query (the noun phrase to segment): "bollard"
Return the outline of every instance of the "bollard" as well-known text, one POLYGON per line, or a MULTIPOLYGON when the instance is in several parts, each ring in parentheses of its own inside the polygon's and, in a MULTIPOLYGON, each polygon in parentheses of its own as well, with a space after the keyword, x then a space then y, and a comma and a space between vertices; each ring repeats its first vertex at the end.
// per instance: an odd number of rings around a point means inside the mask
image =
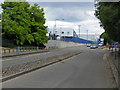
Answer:
POLYGON ((8 49, 8 50, 10 54, 10 49, 8 49))
POLYGON ((20 48, 19 47, 17 48, 18 54, 19 56, 20 54, 20 48))
POLYGON ((4 53, 6 53, 6 50, 4 48, 4 53))
POLYGON ((113 52, 113 46, 112 48, 112 54, 113 52))
POLYGON ((37 49, 38 52, 39 47, 37 46, 36 50, 37 49))

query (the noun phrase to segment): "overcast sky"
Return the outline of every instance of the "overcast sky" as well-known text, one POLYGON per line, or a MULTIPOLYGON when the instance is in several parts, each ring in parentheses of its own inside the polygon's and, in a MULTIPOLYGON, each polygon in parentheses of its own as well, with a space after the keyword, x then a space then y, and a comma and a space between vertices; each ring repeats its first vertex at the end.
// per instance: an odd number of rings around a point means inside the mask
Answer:
POLYGON ((55 19, 61 19, 56 21, 57 27, 58 28, 62 27, 63 28, 69 28, 67 27, 74 29, 78 34, 79 30, 78 25, 81 25, 80 30, 81 33, 86 33, 86 31, 87 29, 89 33, 93 33, 100 34, 105 31, 100 27, 99 22, 99 20, 94 16, 95 10, 94 3, 93 1, 95 0, 91 0, 91 2, 29 2, 32 6, 35 3, 40 4, 38 5, 42 8, 44 8, 45 16, 45 17, 47 21, 46 20, 46 25, 49 26, 49 29, 52 30, 54 29, 55 21, 55 19), (62 20, 63 18, 64 20, 64 21, 62 20))
MULTIPOLYGON (((99 22, 99 21, 94 15, 95 11, 94 2, 35 2, 36 3, 40 5, 41 8, 44 8, 45 15, 46 21, 47 19, 46 25, 48 25, 51 31, 52 29, 53 31, 55 23, 55 19, 61 19, 56 21, 57 27, 58 28, 62 27, 63 28, 73 28, 78 34, 79 32, 78 24, 79 25, 81 25, 80 30, 81 33, 86 33, 86 31, 87 29, 89 33, 93 33, 100 34, 105 31, 100 27, 99 22), (63 19, 65 20, 62 20, 63 19)), ((35 3, 33 2, 31 2, 29 3, 32 5, 35 3)))

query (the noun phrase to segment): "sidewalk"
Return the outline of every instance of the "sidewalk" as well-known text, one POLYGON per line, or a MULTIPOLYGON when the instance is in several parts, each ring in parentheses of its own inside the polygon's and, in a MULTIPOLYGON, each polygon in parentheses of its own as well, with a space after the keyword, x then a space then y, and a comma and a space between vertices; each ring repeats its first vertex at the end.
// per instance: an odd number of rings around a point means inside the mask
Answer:
POLYGON ((30 51, 24 52, 20 52, 20 54, 17 53, 19 52, 10 53, 0 54, 0 58, 11 57, 15 56, 24 55, 30 54, 39 53, 48 52, 50 50, 37 50, 35 51, 30 51))
POLYGON ((119 56, 118 53, 112 52, 114 53, 111 52, 109 53, 107 53, 106 56, 107 62, 108 62, 111 69, 116 82, 118 87, 120 86, 119 83, 120 74, 119 70, 120 60, 119 62, 120 58, 120 54, 119 56))

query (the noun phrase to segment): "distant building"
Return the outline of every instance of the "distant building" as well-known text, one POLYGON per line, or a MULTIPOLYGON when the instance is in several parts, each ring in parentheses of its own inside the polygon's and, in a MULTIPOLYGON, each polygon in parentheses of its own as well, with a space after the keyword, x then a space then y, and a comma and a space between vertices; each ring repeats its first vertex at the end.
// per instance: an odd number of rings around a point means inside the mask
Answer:
POLYGON ((64 28, 62 29, 50 30, 48 30, 48 32, 47 37, 50 33, 51 35, 55 34, 55 35, 60 37, 64 36, 69 37, 77 36, 76 32, 71 28, 64 28))
MULTIPOLYGON (((47 36, 51 36, 50 35, 52 36, 54 33, 57 37, 57 39, 61 39, 59 38, 64 36, 67 37, 78 37, 79 36, 78 32, 77 34, 76 31, 72 28, 61 28, 63 29, 58 28, 55 30, 51 28, 52 29, 48 29, 48 33, 47 36)), ((80 38, 88 40, 96 41, 98 39, 95 37, 99 37, 99 35, 94 33, 87 33, 89 34, 85 33, 80 33, 80 34, 80 38)))
POLYGON ((69 28, 63 28, 65 29, 57 30, 56 29, 55 34, 60 37, 64 36, 69 37, 73 37, 75 32, 73 29, 69 28))

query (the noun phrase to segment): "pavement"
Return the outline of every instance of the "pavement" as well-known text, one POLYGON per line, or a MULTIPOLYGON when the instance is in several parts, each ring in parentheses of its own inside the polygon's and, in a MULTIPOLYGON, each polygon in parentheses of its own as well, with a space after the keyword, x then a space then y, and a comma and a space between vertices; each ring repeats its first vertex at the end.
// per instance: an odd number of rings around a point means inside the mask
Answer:
POLYGON ((105 59, 108 63, 110 69, 111 69, 113 76, 115 79, 117 86, 118 87, 120 88, 119 82, 120 74, 119 69, 120 61, 119 63, 120 57, 120 55, 116 52, 117 53, 113 52, 110 52, 104 55, 106 59, 105 59))
MULTIPOLYGON (((106 69, 105 64, 103 60, 103 55, 108 51, 97 48, 99 49, 90 49, 84 46, 80 46, 82 47, 78 47, 54 50, 47 54, 33 56, 36 57, 40 58, 41 57, 45 57, 50 56, 54 54, 60 54, 66 52, 79 51, 83 52, 82 53, 76 56, 74 56, 58 63, 54 64, 48 66, 35 71, 29 73, 18 77, 2 83, 3 88, 113 88, 115 83, 114 84, 114 80, 112 77, 111 73, 106 69)), ((13 62, 16 61, 11 59, 12 60, 9 60, 13 62)), ((34 60, 36 59, 30 58, 34 60)), ((4 65, 8 65, 6 64, 4 63, 4 65)), ((20 60, 15 60, 17 61, 19 61, 20 60)), ((17 62, 15 62, 15 63, 19 63, 17 62)))

